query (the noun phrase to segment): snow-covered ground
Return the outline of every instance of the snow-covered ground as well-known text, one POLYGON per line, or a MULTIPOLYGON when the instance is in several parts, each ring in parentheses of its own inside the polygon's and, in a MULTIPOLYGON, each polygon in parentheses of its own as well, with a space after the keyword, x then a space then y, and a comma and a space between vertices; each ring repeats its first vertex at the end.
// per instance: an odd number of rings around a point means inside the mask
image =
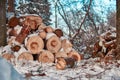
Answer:
MULTIPOLYGON (((94 59, 92 58, 87 60, 83 60, 77 63, 75 67, 73 68, 67 68, 64 70, 57 70, 54 63, 49 63, 43 64, 42 62, 42 64, 36 61, 14 61, 16 62, 11 64, 13 64, 13 68, 12 69, 10 64, 6 63, 6 60, 4 60, 0 58, 0 63, 1 65, 2 63, 2 66, 0 65, 0 76, 1 78, 2 76, 2 75, 11 73, 9 77, 9 78, 11 77, 12 78, 8 80, 15 80, 17 79, 14 79, 14 76, 19 77, 22 75, 22 76, 26 80, 120 80, 120 61, 115 61, 107 63, 106 64, 98 59, 94 59), (16 69, 18 72, 20 73, 18 74, 16 71, 15 72, 16 69), (5 62, 5 64, 3 64, 4 63, 5 62), (15 70, 14 71, 14 69, 15 68, 15 70), (19 74, 20 74, 21 74, 20 76, 19 74)), ((17 80, 23 80, 22 78, 20 79, 17 80)), ((3 78, 2 80, 7 80, 3 78)), ((0 78, 1 79, 0 80, 2 79, 0 78)))
POLYGON ((20 74, 31 73, 34 75, 32 76, 28 76, 29 80, 120 80, 120 61, 116 61, 110 62, 105 64, 104 62, 98 62, 100 61, 96 59, 92 59, 92 58, 88 60, 83 60, 77 63, 75 67, 73 68, 67 68, 64 70, 57 70, 55 66, 55 64, 42 64, 35 61, 23 62, 18 62, 21 64, 17 64, 16 66, 14 66, 15 68, 20 74), (38 71, 40 72, 37 72, 38 71))

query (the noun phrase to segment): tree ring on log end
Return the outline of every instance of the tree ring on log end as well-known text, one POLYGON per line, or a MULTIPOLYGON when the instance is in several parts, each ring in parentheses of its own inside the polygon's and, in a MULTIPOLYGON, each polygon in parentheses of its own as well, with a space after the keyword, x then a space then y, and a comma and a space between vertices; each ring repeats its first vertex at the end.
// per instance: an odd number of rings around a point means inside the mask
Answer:
POLYGON ((46 50, 42 51, 41 51, 39 56, 38 59, 39 62, 48 63, 54 62, 54 56, 50 51, 46 50))
POLYGON ((61 43, 60 39, 56 36, 52 36, 52 37, 48 39, 46 44, 46 48, 53 53, 57 53, 60 49, 61 47, 61 43))
POLYGON ((44 47, 44 43, 42 39, 38 36, 31 36, 28 40, 26 44, 26 46, 28 50, 29 51, 33 54, 39 54, 39 53, 44 47))

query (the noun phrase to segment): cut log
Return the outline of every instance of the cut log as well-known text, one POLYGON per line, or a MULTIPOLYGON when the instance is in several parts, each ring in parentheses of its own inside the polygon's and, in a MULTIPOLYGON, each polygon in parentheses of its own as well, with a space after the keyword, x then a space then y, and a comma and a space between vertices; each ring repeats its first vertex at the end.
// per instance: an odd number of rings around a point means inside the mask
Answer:
POLYGON ((29 15, 24 17, 27 19, 29 19, 35 21, 37 24, 38 27, 42 22, 42 18, 39 16, 29 15))
POLYGON ((112 33, 113 34, 115 33, 113 33, 109 31, 104 33, 100 36, 100 37, 104 39, 104 40, 108 42, 109 41, 116 39, 116 38, 115 34, 113 37, 112 33))
POLYGON ((17 52, 19 51, 21 47, 18 45, 14 45, 16 46, 12 46, 11 49, 12 51, 17 52))
POLYGON ((107 48, 112 45, 116 43, 116 40, 112 40, 112 41, 107 42, 103 45, 107 48))
POLYGON ((15 40, 20 43, 22 44, 24 41, 26 37, 29 33, 31 29, 30 28, 29 26, 24 26, 19 34, 16 38, 15 40))
POLYGON ((43 50, 42 52, 41 50, 38 60, 39 62, 48 63, 53 63, 54 61, 54 56, 51 52, 47 50, 43 50))
POLYGON ((82 56, 76 51, 73 50, 68 53, 68 57, 71 57, 75 59, 76 61, 80 61, 82 58, 82 56))
POLYGON ((63 51, 58 51, 60 52, 55 53, 55 58, 62 57, 69 57, 66 55, 68 54, 63 51))
POLYGON ((10 36, 17 36, 17 34, 16 30, 13 29, 12 28, 8 34, 10 36))
POLYGON ((19 25, 19 18, 15 17, 14 17, 10 18, 10 19, 8 23, 8 25, 11 29, 12 28, 16 26, 19 25))
POLYGON ((61 41, 62 43, 62 47, 64 52, 65 51, 67 53, 69 53, 72 49, 72 45, 70 41, 66 39, 65 39, 61 41))
POLYGON ((61 29, 57 29, 53 32, 60 38, 62 35, 63 37, 63 31, 61 29))
POLYGON ((47 35, 45 31, 41 31, 39 34, 39 36, 43 39, 45 39, 47 35))
POLYGON ((43 23, 41 23, 38 27, 39 32, 40 31, 45 29, 46 25, 43 23))
POLYGON ((29 52, 25 52, 21 53, 18 57, 18 60, 33 60, 33 57, 31 53, 29 52))
POLYGON ((31 36, 28 40, 26 44, 26 46, 28 50, 29 51, 33 54, 39 54, 39 53, 44 47, 44 43, 42 39, 38 36, 31 36))
POLYGON ((59 38, 57 36, 53 36, 51 37, 47 40, 46 45, 47 50, 51 51, 52 53, 56 53, 60 50, 61 46, 61 42, 59 38))
POLYGON ((63 70, 66 68, 71 68, 75 66, 75 59, 73 58, 68 57, 66 58, 59 57, 58 59, 57 57, 56 64, 56 69, 63 70))
POLYGON ((28 18, 24 21, 23 25, 25 26, 29 26, 32 30, 34 30, 38 28, 37 24, 35 20, 31 20, 28 18))
POLYGON ((97 41, 94 45, 94 52, 97 52, 101 51, 102 47, 99 45, 99 41, 97 41))
POLYGON ((15 59, 15 58, 14 54, 6 53, 5 53, 1 56, 4 58, 9 61, 11 61, 11 59, 15 59))
POLYGON ((44 30, 46 33, 53 33, 53 28, 49 26, 46 26, 44 30))

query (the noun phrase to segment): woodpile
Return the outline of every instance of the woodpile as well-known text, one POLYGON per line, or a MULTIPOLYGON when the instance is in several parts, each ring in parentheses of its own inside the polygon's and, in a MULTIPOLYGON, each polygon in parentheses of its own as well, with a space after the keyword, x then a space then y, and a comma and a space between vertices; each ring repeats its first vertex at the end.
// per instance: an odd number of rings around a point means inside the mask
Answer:
POLYGON ((59 69, 64 69, 69 65, 71 67, 73 67, 75 63, 76 62, 81 60, 82 59, 80 54, 72 48, 72 44, 71 43, 68 39, 64 37, 63 32, 61 29, 54 29, 50 26, 46 26, 42 21, 41 17, 40 17, 36 15, 25 15, 27 16, 13 17, 11 18, 8 23, 8 32, 7 30, 8 39, 7 37, 8 45, 10 45, 11 52, 13 56, 8 55, 8 57, 7 58, 4 54, 3 57, 5 57, 7 59, 14 58, 14 57, 18 59, 16 60, 22 60, 20 59, 27 60, 36 60, 40 62, 47 63, 52 63, 56 62, 56 68, 59 69), (18 52, 16 53, 18 53, 17 58, 14 53, 18 52), (62 66, 64 63, 64 66, 60 68, 61 64, 62 66), (22 49, 23 48, 24 48, 23 52, 22 49), (22 44, 22 47, 21 46, 22 44))
POLYGON ((99 57, 105 60, 105 61, 108 60, 113 60, 115 58, 116 52, 115 50, 117 46, 116 45, 116 31, 114 30, 110 30, 104 33, 99 36, 99 41, 97 41, 94 45, 94 50, 92 56, 95 57, 99 57))

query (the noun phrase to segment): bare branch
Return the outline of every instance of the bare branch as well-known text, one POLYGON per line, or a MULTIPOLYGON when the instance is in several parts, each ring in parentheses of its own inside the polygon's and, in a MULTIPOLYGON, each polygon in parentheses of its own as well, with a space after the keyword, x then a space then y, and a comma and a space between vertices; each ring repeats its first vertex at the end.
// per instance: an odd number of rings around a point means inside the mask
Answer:
POLYGON ((71 39, 71 41, 78 35, 81 29, 83 24, 85 21, 85 20, 89 13, 90 8, 92 1, 93 0, 90 0, 90 2, 88 8, 88 9, 83 20, 80 25, 79 29, 78 30, 73 36, 71 39))

